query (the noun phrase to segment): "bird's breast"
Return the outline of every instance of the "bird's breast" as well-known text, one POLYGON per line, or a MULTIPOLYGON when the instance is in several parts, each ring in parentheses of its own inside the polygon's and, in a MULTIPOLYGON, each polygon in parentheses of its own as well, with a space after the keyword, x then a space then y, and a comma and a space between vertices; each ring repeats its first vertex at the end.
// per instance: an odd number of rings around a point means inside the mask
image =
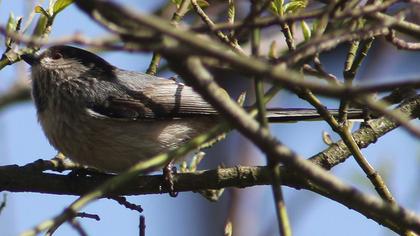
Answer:
POLYGON ((92 117, 86 113, 74 114, 78 111, 68 111, 59 113, 46 111, 38 113, 40 122, 49 141, 56 149, 64 154, 75 162, 109 172, 121 172, 131 167, 139 161, 144 160, 158 154, 179 146, 197 135, 206 131, 216 123, 207 117, 159 120, 135 120, 103 119, 92 117))

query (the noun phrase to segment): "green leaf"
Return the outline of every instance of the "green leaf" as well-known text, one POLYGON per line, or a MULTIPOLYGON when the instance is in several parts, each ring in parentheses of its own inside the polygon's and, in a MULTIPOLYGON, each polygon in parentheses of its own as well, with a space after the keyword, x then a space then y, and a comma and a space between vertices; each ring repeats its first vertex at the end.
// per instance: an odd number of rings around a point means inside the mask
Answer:
POLYGON ((277 59, 277 44, 275 40, 273 40, 270 45, 269 49, 269 53, 268 55, 270 59, 277 59))
POLYGON ((270 9, 274 12, 274 14, 281 16, 284 14, 284 7, 283 9, 284 4, 284 0, 273 0, 270 5, 270 9))
POLYGON ((301 23, 302 32, 304 37, 305 41, 309 40, 311 37, 311 30, 307 23, 306 22, 302 20, 301 23))
MULTIPOLYGON (((202 8, 205 8, 209 6, 210 4, 205 0, 197 0, 197 4, 202 8)), ((190 11, 192 9, 192 5, 190 3, 189 8, 190 11)))
MULTIPOLYGON (((22 20, 22 17, 18 17, 16 18, 13 13, 14 12, 10 12, 8 20, 6 26, 6 33, 11 32, 18 32, 20 29, 21 24, 22 20)), ((6 34, 5 44, 6 48, 10 49, 14 41, 14 40, 7 35, 6 34)))
POLYGON ((243 106, 244 103, 246 98, 246 92, 242 92, 237 99, 237 103, 241 106, 243 106))
POLYGON ((38 20, 33 33, 33 36, 41 36, 43 34, 46 27, 48 21, 48 17, 42 14, 38 20))
POLYGON ((198 5, 203 8, 206 7, 208 7, 210 4, 205 0, 197 0, 198 5))
MULTIPOLYGON (((210 4, 205 0, 197 0, 197 4, 198 4, 200 8, 205 8, 209 6, 210 4)), ((192 8, 193 10, 193 8, 192 4, 189 4, 188 9, 189 12, 192 8)))
POLYGON ((234 0, 228 0, 228 21, 229 23, 233 23, 235 18, 235 5, 233 1, 234 0))
POLYGON ((35 12, 43 15, 47 17, 50 17, 49 13, 44 9, 40 6, 38 5, 36 5, 34 11, 35 9, 35 12))
MULTIPOLYGON (((10 32, 15 30, 17 24, 17 20, 16 22, 13 12, 10 12, 8 20, 6 26, 6 32, 10 32)), ((5 41, 5 44, 6 48, 10 48, 12 43, 12 41, 10 37, 7 37, 5 41)))
POLYGON ((53 13, 54 17, 56 15, 63 10, 68 6, 74 2, 74 0, 58 0, 54 3, 53 8, 53 13))
POLYGON ((287 13, 295 13, 300 10, 306 8, 307 4, 308 6, 308 1, 306 0, 293 0, 288 3, 284 5, 284 12, 287 13))
POLYGON ((16 22, 13 12, 10 12, 6 27, 6 30, 7 32, 12 31, 14 30, 16 26, 16 22))

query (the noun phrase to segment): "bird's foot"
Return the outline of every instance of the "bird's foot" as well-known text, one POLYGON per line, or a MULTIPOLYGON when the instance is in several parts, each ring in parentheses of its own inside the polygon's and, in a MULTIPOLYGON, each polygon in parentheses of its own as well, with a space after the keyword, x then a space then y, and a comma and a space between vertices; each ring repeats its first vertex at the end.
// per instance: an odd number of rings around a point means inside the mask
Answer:
POLYGON ((175 191, 174 186, 173 178, 173 174, 177 172, 177 171, 176 167, 171 164, 173 163, 168 163, 163 169, 163 175, 164 179, 163 181, 163 185, 167 187, 169 191, 169 195, 172 197, 176 197, 178 194, 179 193, 175 191))

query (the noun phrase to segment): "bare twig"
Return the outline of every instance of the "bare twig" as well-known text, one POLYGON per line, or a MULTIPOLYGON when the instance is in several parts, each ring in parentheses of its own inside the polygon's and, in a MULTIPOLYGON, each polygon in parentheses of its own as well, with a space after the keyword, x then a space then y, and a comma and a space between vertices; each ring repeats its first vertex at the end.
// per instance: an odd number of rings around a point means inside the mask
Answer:
POLYGON ((145 233, 146 229, 145 216, 141 215, 140 214, 139 221, 139 236, 144 236, 147 234, 145 233))
MULTIPOLYGON (((286 207, 281 186, 281 176, 279 160, 275 160, 267 156, 266 157, 267 162, 272 171, 272 176, 273 180, 272 189, 277 217, 277 219, 280 235, 285 236, 291 236, 292 232, 286 207)), ((254 77, 254 83, 258 113, 257 117, 260 124, 261 128, 265 129, 269 132, 265 106, 263 96, 264 85, 262 80, 258 77, 254 77)), ((258 57, 260 53, 259 51, 261 34, 260 29, 256 28, 252 30, 251 39, 251 47, 253 57, 258 57)), ((252 1, 251 10, 251 14, 256 15, 259 7, 258 1, 252 1)))
MULTIPOLYGON (((172 16, 171 21, 170 23, 174 25, 176 27, 178 27, 178 24, 182 19, 188 11, 188 9, 190 6, 190 0, 182 0, 177 9, 172 16)), ((146 73, 151 75, 155 75, 157 73, 157 69, 159 64, 161 60, 161 56, 159 53, 155 52, 154 51, 152 59, 146 73)))
POLYGON ((136 212, 142 213, 143 211, 142 207, 139 205, 128 202, 125 197, 120 196, 117 196, 113 197, 109 197, 109 199, 115 200, 117 202, 121 205, 131 210, 138 211, 136 212))
POLYGON ((124 50, 126 49, 122 46, 115 43, 119 41, 119 38, 113 35, 109 35, 93 39, 86 37, 80 33, 76 33, 72 35, 56 39, 53 40, 39 37, 28 36, 23 34, 12 32, 7 32, 5 27, 0 25, 0 33, 14 39, 15 43, 22 43, 28 45, 40 47, 41 46, 46 46, 59 45, 73 43, 100 48, 104 48, 112 50, 124 50))
POLYGON ((418 42, 407 42, 404 40, 396 37, 395 32, 395 30, 391 30, 387 36, 386 37, 387 40, 393 44, 399 49, 416 51, 420 50, 420 43, 418 42))
POLYGON ((333 48, 339 44, 345 42, 351 41, 356 39, 358 40, 371 38, 375 36, 382 35, 386 35, 389 31, 387 26, 383 26, 373 25, 375 26, 370 26, 360 29, 352 31, 345 30, 341 30, 335 31, 329 34, 326 34, 318 38, 312 40, 306 44, 301 47, 297 48, 294 52, 290 53, 285 56, 278 59, 278 61, 284 62, 288 65, 294 65, 316 54, 333 48))
MULTIPOLYGON (((247 55, 245 52, 238 43, 237 40, 233 39, 230 38, 221 31, 215 31, 216 36, 224 43, 231 47, 235 52, 241 55, 247 55)), ((194 8, 196 12, 201 18, 206 25, 211 29, 214 25, 213 21, 209 18, 199 5, 196 0, 192 0, 191 3, 194 8)))
POLYGON ((80 236, 88 236, 87 232, 84 230, 80 223, 80 222, 75 219, 73 219, 69 222, 70 224, 76 231, 80 236))
POLYGON ((262 28, 283 23, 292 22, 307 19, 315 18, 322 14, 325 11, 322 9, 318 9, 310 12, 305 12, 298 14, 289 15, 283 16, 273 16, 256 18, 252 21, 237 21, 233 23, 227 22, 229 23, 221 23, 215 24, 209 28, 207 27, 199 26, 191 28, 192 31, 200 32, 204 32, 209 30, 213 31, 228 30, 234 30, 240 28, 250 28, 248 27, 262 28))
POLYGON ((76 217, 82 218, 86 218, 93 219, 97 221, 100 221, 100 217, 96 214, 92 214, 84 212, 78 212, 76 215, 76 217))

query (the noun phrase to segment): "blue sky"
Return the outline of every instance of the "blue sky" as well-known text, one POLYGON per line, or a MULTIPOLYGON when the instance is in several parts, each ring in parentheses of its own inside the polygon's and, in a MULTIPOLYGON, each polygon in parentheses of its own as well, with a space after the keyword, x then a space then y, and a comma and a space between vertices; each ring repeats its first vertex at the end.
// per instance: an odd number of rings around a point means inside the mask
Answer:
MULTIPOLYGON (((227 190, 219 202, 212 204, 196 193, 182 193, 176 198, 172 198, 167 195, 156 195, 129 197, 130 201, 142 205, 146 219, 147 235, 220 235, 223 231, 227 210, 231 205, 231 190, 227 190)), ((393 235, 390 231, 357 213, 318 195, 305 191, 285 188, 285 197, 295 235, 393 235)), ((398 202, 409 208, 420 212, 418 183, 419 177, 419 142, 402 129, 398 129, 383 137, 377 143, 362 151, 373 165, 385 176, 398 202)), ((57 153, 48 143, 37 121, 34 106, 30 101, 7 108, 0 112, 0 164, 25 164, 40 159, 50 159, 57 153)), ((7 193, 8 205, 0 216, 0 235, 15 235, 61 212, 63 208, 70 204, 77 197, 27 193, 7 193)), ((268 185, 237 190, 240 196, 240 210, 236 217, 241 221, 233 227, 237 235, 277 235, 271 190, 268 185)), ((138 214, 122 207, 110 200, 100 200, 87 207, 84 211, 100 215, 102 221, 98 222, 88 219, 80 219, 81 223, 90 235, 138 235, 138 214)), ((321 140, 321 132, 325 130, 331 132, 327 125, 321 122, 273 125, 272 132, 284 143, 303 156, 312 156, 327 147, 321 140)), ((392 81, 412 77, 419 74, 418 63, 420 56, 413 53, 401 53, 390 47, 384 56, 369 58, 367 62, 377 61, 386 67, 370 68, 363 67, 361 72, 372 82, 380 80, 392 81)), ((204 165, 208 168, 215 168, 218 163, 214 163, 216 158, 229 166, 240 164, 264 165, 264 156, 235 131, 228 139, 208 152, 204 165)), ((77 31, 89 36, 103 35, 105 31, 79 12, 76 7, 71 6, 58 16, 54 25, 51 38, 72 34, 77 31)), ((146 71, 150 58, 150 54, 113 53, 103 53, 102 56, 116 66, 135 71, 146 71)), ((359 186, 363 191, 375 194, 357 164, 351 159, 334 169, 334 173, 348 183, 359 186)), ((23 0, 3 0, 0 5, 0 24, 5 24, 9 12, 13 11, 15 15, 27 15, 23 0)), ((17 70, 25 70, 25 74, 29 75, 28 67, 13 65, 0 71, 0 92, 7 88, 16 77, 17 70)), ((309 106, 304 102, 287 94, 280 97, 272 104, 286 106, 309 106)), ((144 12, 151 11, 156 5, 156 1, 126 1, 121 2, 144 12)), ((341 74, 344 58, 336 61, 330 56, 325 59, 329 70, 337 74, 341 74)), ((65 225, 58 230, 56 235, 73 235, 76 233, 69 226, 65 225)), ((330 107, 337 103, 327 101, 330 107)))

